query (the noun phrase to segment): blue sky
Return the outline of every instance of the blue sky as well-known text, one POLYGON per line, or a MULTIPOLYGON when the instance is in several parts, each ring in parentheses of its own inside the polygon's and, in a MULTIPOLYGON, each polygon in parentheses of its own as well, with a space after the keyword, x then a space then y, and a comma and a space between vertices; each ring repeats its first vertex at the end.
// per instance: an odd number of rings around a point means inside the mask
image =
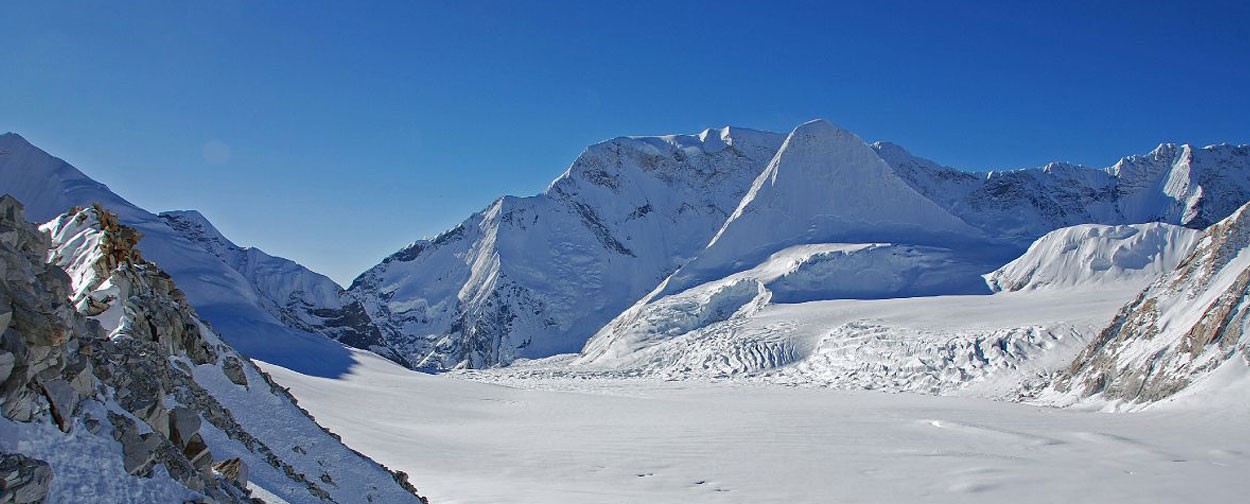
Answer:
POLYGON ((15 131, 149 210, 199 208, 233 240, 299 261, 343 283, 408 242, 447 229, 502 194, 537 194, 589 144, 618 135, 690 132, 728 124, 783 132, 810 118, 825 117, 871 141, 888 139, 944 164, 975 170, 1033 167, 1055 159, 1106 167, 1125 154, 1147 152, 1160 142, 1250 143, 1250 8, 1246 2, 660 2, 573 2, 25 2, 0 6, 0 131, 15 131))

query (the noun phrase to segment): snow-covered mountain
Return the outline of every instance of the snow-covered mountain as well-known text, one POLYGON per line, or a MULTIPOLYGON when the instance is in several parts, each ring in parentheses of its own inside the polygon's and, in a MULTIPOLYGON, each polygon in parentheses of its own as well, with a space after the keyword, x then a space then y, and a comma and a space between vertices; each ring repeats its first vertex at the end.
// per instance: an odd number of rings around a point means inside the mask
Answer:
MULTIPOLYGON (((528 198, 505 197, 437 239, 415 242, 359 277, 350 290, 383 328, 384 338, 422 367, 484 366, 572 351, 594 334, 610 339, 613 327, 638 335, 644 304, 697 305, 696 298, 745 306, 765 290, 770 303, 945 294, 990 293, 980 278, 1021 255, 1035 240, 1056 229, 1083 224, 1118 225, 1161 222, 1198 229, 1250 198, 1250 146, 1161 146, 1149 155, 1129 157, 1104 170, 1056 162, 1038 169, 985 173, 963 172, 914 156, 895 144, 869 144, 824 120, 803 124, 786 137, 731 128, 689 136, 621 138, 590 147, 544 194, 528 198), (660 301, 704 284, 733 287, 734 296, 692 292, 688 299, 660 301), (761 270, 786 269, 775 261, 797 261, 782 278, 753 278, 761 270)), ((1187 244, 1183 231, 1157 227, 1126 243, 1112 236, 1124 264, 1104 274, 1144 278, 1168 268, 1187 244), (1154 270, 1144 271, 1127 254, 1131 249, 1145 255, 1154 270), (1164 247, 1161 263, 1143 247, 1164 247)), ((1103 245, 1088 245, 1067 260, 1093 261, 1103 245)), ((728 305, 708 306, 695 311, 723 315, 728 305)), ((604 348, 603 340, 581 347, 592 354, 604 348)), ((1038 245, 1089 238, 1072 235, 1038 245)))
MULTIPOLYGON (((954 390, 973 380, 995 380, 993 370, 1010 371, 1019 386, 1026 367, 1041 375, 1058 369, 1110 319, 1110 311, 1186 255, 1200 233, 1177 224, 1201 225, 1200 215, 1240 199, 1250 167, 1247 147, 1228 147, 1160 149, 1150 156, 1128 158, 1107 171, 1053 164, 1042 169, 996 174, 964 174, 912 156, 887 143, 871 147, 851 134, 821 121, 797 127, 707 248, 592 337, 573 364, 589 371, 665 376, 749 376, 841 386, 933 391, 954 390), (1193 211, 1175 212, 1178 182, 1120 187, 1119 177, 1139 171, 1143 158, 1168 166, 1172 173, 1152 175, 1175 181, 1191 177, 1203 198, 1187 197, 1193 211), (973 307, 980 319, 951 321, 950 314, 929 311, 948 302, 973 307), (1052 291, 1027 295, 965 296, 953 299, 949 294, 987 294, 991 291, 1052 291), (1157 189, 1157 212, 1151 213, 1135 202, 1157 189), (936 299, 865 301, 852 305, 831 300, 899 298, 937 295, 936 299), (1013 245, 1042 232, 1023 254, 1013 245), (1176 222, 1119 223, 1148 216, 1176 222), (990 306, 1024 313, 987 315, 990 306), (1113 224, 1079 224, 1095 219, 1113 224), (1064 305, 1068 313, 1050 311, 1064 305)), ((1009 387, 996 386, 993 393, 1010 394, 1009 387)))
POLYGON ((699 253, 736 206, 781 143, 780 135, 736 128, 725 128, 692 135, 618 138, 589 147, 544 193, 527 198, 505 197, 435 239, 419 241, 394 254, 356 279, 350 289, 382 327, 390 344, 422 368, 477 367, 509 362, 518 357, 539 357, 580 350, 587 337, 651 289, 688 259, 699 253))
POLYGON ((289 327, 326 336, 353 347, 369 350, 404 364, 404 357, 391 349, 360 303, 348 297, 345 290, 332 280, 288 259, 272 256, 255 247, 240 247, 225 237, 197 210, 163 212, 158 215, 166 224, 186 238, 219 258, 251 283, 257 290, 263 308, 289 327))
POLYGON ((1023 255, 984 277, 992 290, 999 291, 1014 291, 1046 288, 1054 289, 1128 281, 1145 284, 1170 271, 1189 253, 1202 232, 1177 225, 1152 222, 1143 224, 1117 225, 1083 224, 1059 229, 1046 234, 1031 245, 1023 255))
POLYGON ((1201 230, 1228 215, 1250 198, 1250 145, 1215 145, 1199 148, 1188 145, 1162 144, 1149 154, 1126 157, 1109 168, 1097 169, 1065 163, 1051 163, 1042 168, 981 173, 963 172, 912 155, 898 145, 880 142, 872 147, 914 188, 966 222, 992 235, 1027 243, 1051 230, 1084 223, 1117 224, 1135 224, 1159 221, 1201 230))
POLYGON ((171 275, 200 315, 229 343, 247 356, 320 375, 335 376, 346 371, 353 362, 348 350, 325 337, 343 337, 348 344, 360 343, 366 348, 376 346, 367 329, 356 323, 363 314, 351 312, 352 304, 332 295, 333 283, 292 262, 267 256, 254 248, 230 254, 230 247, 238 249, 200 218, 193 226, 190 219, 162 218, 132 204, 62 160, 45 153, 15 133, 0 134, 0 189, 26 203, 27 216, 36 221, 47 221, 70 208, 98 203, 117 213, 123 223, 138 230, 144 236, 139 245, 145 256, 171 275), (187 224, 180 230, 170 226, 171 221, 187 224))
POLYGON ((182 293, 168 275, 137 252, 138 232, 119 223, 117 216, 95 206, 71 210, 38 229, 25 221, 21 205, 8 195, 0 197, 0 314, 4 335, 0 351, 0 451, 4 452, 4 498, 12 502, 136 502, 254 502, 252 498, 291 503, 363 502, 423 502, 402 473, 394 473, 345 446, 296 405, 293 398, 248 360, 223 343, 186 302, 182 293))
POLYGON ((1175 270, 1161 277, 1118 313, 1113 321, 1073 362, 1056 384, 1055 390, 1076 399, 1091 397, 1109 401, 1149 402, 1168 397, 1189 387, 1212 381, 1216 374, 1250 377, 1250 204, 1246 204, 1230 216, 1208 228, 1200 242, 1175 270))

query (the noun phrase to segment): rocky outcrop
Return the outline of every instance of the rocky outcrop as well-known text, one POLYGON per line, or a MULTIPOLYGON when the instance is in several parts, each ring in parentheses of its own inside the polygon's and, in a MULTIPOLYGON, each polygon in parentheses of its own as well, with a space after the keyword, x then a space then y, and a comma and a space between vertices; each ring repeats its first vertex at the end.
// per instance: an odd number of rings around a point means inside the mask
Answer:
POLYGON ((1200 381, 1220 366, 1250 366, 1250 251, 1250 203, 1209 228, 1193 252, 1181 261, 1176 270, 1158 280, 1118 313, 1113 321, 1074 361, 1053 386, 1056 391, 1079 399, 1095 396, 1105 399, 1144 403, 1166 398, 1200 381))
MULTIPOLYGON (((316 465, 275 448, 272 443, 316 442, 317 436, 332 440, 323 448, 349 453, 333 436, 316 427, 314 438, 286 439, 268 434, 259 437, 241 418, 237 408, 255 408, 291 424, 316 425, 274 384, 259 390, 250 390, 248 375, 263 376, 256 367, 219 340, 189 306, 171 278, 137 252, 138 233, 120 224, 115 216, 98 206, 74 209, 44 226, 45 234, 24 221, 21 205, 9 197, 0 199, 0 262, 3 266, 0 299, 4 311, 3 370, 7 375, 3 382, 0 409, 9 421, 27 423, 49 422, 63 432, 100 438, 90 442, 114 446, 116 462, 100 461, 100 472, 115 463, 127 476, 145 479, 164 479, 203 502, 249 502, 249 460, 265 464, 271 487, 279 477, 288 502, 345 502, 306 473, 316 465), (222 377, 220 386, 206 380, 205 372, 222 377), (248 390, 245 396, 221 386, 248 390)), ((420 498, 400 484, 389 490, 374 487, 377 497, 418 502, 420 498)), ((56 473, 59 464, 82 472, 70 455, 57 452, 48 469, 56 473)), ((361 457, 357 467, 386 475, 380 466, 361 457)), ((73 489, 52 487, 52 494, 74 501, 73 489)), ((28 436, 40 436, 38 429, 25 431, 28 436)))
POLYGON ((53 475, 50 466, 45 462, 18 454, 0 453, 0 504, 25 504, 42 503, 48 494, 53 475))

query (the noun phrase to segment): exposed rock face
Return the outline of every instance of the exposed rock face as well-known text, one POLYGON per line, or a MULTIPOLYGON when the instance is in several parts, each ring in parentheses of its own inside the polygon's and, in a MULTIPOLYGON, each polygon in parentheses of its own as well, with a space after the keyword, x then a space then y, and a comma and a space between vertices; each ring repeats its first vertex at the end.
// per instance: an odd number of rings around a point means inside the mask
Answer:
POLYGON ((1250 366, 1250 249, 1250 203, 1210 228, 1193 252, 1183 260, 1175 271, 1161 278, 1117 314, 1113 322, 1078 357, 1054 385, 1057 391, 1080 397, 1098 396, 1105 399, 1138 402, 1151 402, 1167 397, 1201 380, 1220 366, 1250 366))
POLYGON ((25 504, 42 503, 48 494, 53 475, 50 466, 45 462, 17 454, 0 453, 0 504, 25 504))
MULTIPOLYGON (((7 375, 0 390, 0 409, 19 436, 46 436, 36 427, 24 427, 20 424, 50 422, 63 432, 82 430, 68 440, 42 439, 40 443, 9 445, 0 438, 0 450, 76 442, 103 447, 117 459, 91 460, 89 466, 64 449, 45 452, 50 470, 107 472, 114 466, 125 474, 101 476, 169 481, 132 484, 157 502, 173 498, 210 502, 251 502, 246 486, 249 471, 243 459, 266 465, 266 485, 277 487, 289 502, 345 502, 364 497, 416 502, 421 499, 404 487, 392 483, 394 477, 368 459, 346 460, 324 471, 350 470, 373 490, 357 489, 348 500, 304 476, 317 462, 270 446, 274 443, 318 442, 336 458, 352 453, 316 425, 275 385, 245 393, 230 390, 248 384, 248 375, 264 376, 220 341, 187 304, 171 278, 137 252, 138 233, 120 224, 115 216, 98 207, 75 209, 44 226, 45 234, 24 221, 20 204, 8 196, 0 199, 0 302, 9 315, 2 316, 7 375), (280 432, 259 432, 249 407, 296 429, 312 430, 285 440, 280 432), (214 460, 235 460, 225 472, 213 470, 214 460)), ((76 501, 78 488, 52 486, 51 494, 62 500, 76 501)))

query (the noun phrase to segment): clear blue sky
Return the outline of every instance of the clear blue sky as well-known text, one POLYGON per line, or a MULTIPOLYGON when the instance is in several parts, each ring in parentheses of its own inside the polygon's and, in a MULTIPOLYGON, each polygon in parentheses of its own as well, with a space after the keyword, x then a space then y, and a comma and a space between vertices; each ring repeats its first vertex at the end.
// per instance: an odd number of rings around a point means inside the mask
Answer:
POLYGON ((12 2, 0 7, 0 131, 15 131, 149 210, 199 208, 236 242, 293 258, 344 283, 400 246, 452 226, 501 194, 537 194, 589 144, 618 135, 688 132, 729 124, 784 132, 810 118, 824 117, 871 140, 890 140, 944 164, 975 170, 1037 166, 1056 159, 1107 167, 1125 154, 1147 152, 1160 142, 1250 143, 1250 2, 786 2, 590 1, 570 2, 169 2, 12 2))

